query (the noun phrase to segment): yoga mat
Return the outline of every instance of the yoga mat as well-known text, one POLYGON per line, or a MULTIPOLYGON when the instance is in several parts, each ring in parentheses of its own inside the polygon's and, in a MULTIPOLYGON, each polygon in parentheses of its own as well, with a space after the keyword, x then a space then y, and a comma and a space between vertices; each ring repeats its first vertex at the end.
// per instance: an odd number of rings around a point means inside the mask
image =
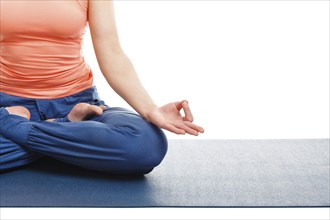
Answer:
POLYGON ((162 164, 149 174, 144 176, 117 176, 86 170, 47 158, 42 159, 28 166, 9 172, 2 173, 0 179, 0 207, 7 207, 326 207, 330 207, 329 172, 329 139, 314 139, 298 140, 169 140, 169 151, 162 164))

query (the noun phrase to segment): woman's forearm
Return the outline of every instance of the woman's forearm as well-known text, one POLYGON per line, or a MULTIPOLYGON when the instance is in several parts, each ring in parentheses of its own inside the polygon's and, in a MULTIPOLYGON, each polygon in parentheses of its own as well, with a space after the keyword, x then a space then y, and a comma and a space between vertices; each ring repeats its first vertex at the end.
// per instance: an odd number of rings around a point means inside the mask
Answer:
POLYGON ((108 56, 109 60, 101 69, 102 72, 107 81, 114 91, 119 95, 143 117, 148 119, 148 114, 153 108, 157 107, 154 102, 141 83, 132 63, 131 63, 130 59, 126 56, 124 52, 119 52, 114 55, 108 56))

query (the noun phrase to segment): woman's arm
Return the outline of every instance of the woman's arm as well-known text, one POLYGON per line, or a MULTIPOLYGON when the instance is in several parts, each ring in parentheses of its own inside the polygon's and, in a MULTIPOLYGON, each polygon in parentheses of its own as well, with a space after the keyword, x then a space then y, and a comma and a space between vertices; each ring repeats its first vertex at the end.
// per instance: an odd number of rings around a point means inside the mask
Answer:
POLYGON ((101 71, 112 88, 126 101, 140 114, 144 117, 147 117, 147 112, 156 107, 154 103, 141 84, 139 79, 130 60, 123 51, 120 45, 117 32, 114 15, 113 5, 112 1, 107 0, 103 1, 90 1, 89 6, 89 24, 95 52, 101 71))
POLYGON ((192 123, 193 118, 188 105, 187 101, 171 103, 159 108, 156 105, 142 85, 131 62, 122 49, 119 40, 115 21, 113 1, 109 0, 89 0, 89 11, 88 16, 91 35, 95 52, 100 69, 109 84, 114 90, 119 95, 143 117, 147 120, 155 124, 160 127, 178 134, 190 133, 188 134, 198 135, 198 132, 203 132, 203 129, 192 123), (179 112, 182 108, 186 114, 183 118, 179 112))

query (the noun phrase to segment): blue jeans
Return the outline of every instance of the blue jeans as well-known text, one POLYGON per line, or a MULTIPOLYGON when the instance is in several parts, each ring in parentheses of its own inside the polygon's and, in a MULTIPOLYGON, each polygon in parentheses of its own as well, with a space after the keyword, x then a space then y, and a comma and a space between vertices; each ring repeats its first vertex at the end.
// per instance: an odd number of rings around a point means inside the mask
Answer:
POLYGON ((1 92, 0 94, 0 170, 7 170, 31 163, 42 156, 48 156, 61 161, 89 169, 113 173, 128 174, 144 174, 149 172, 162 161, 167 151, 167 140, 163 131, 154 125, 146 121, 139 115, 126 109, 117 107, 109 107, 100 99, 96 90, 96 86, 68 97, 48 100, 43 100, 24 98, 9 95, 1 92), (95 105, 104 105, 107 107, 101 116, 94 116, 85 121, 77 122, 69 122, 64 119, 74 106, 81 102, 89 103, 95 105), (5 108, 11 106, 24 106, 31 112, 31 119, 29 120, 17 115, 10 115, 5 108), (50 118, 56 118, 55 122, 44 121, 50 118))

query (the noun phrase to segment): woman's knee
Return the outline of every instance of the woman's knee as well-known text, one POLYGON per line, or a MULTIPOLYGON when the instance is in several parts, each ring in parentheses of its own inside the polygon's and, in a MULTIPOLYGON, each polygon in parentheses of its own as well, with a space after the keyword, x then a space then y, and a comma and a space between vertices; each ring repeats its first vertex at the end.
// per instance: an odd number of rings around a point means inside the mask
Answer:
POLYGON ((161 163, 167 152, 167 140, 163 131, 159 128, 151 123, 145 121, 142 117, 135 113, 122 108, 111 108, 106 111, 102 117, 94 118, 93 120, 101 122, 109 126, 104 131, 103 135, 97 134, 105 138, 97 138, 107 150, 102 155, 109 158, 109 162, 105 163, 110 170, 114 169, 114 171, 119 172, 141 173, 148 173, 155 167, 161 163), (116 161, 113 160, 115 156, 116 161))
POLYGON ((102 159, 88 166, 89 168, 103 171, 118 174, 146 174, 150 172, 161 163, 165 156, 167 151, 167 140, 163 131, 154 125, 145 121, 140 123, 139 128, 130 126, 126 128, 122 127, 120 130, 125 134, 125 138, 120 138, 121 142, 116 142, 117 144, 109 147, 108 150, 104 150, 102 154, 102 159))
POLYGON ((133 149, 131 151, 129 155, 130 159, 136 168, 141 169, 152 169, 160 164, 164 158, 167 152, 168 144, 167 139, 164 133, 161 129, 150 123, 144 121, 140 128, 139 134, 134 141, 133 149))

